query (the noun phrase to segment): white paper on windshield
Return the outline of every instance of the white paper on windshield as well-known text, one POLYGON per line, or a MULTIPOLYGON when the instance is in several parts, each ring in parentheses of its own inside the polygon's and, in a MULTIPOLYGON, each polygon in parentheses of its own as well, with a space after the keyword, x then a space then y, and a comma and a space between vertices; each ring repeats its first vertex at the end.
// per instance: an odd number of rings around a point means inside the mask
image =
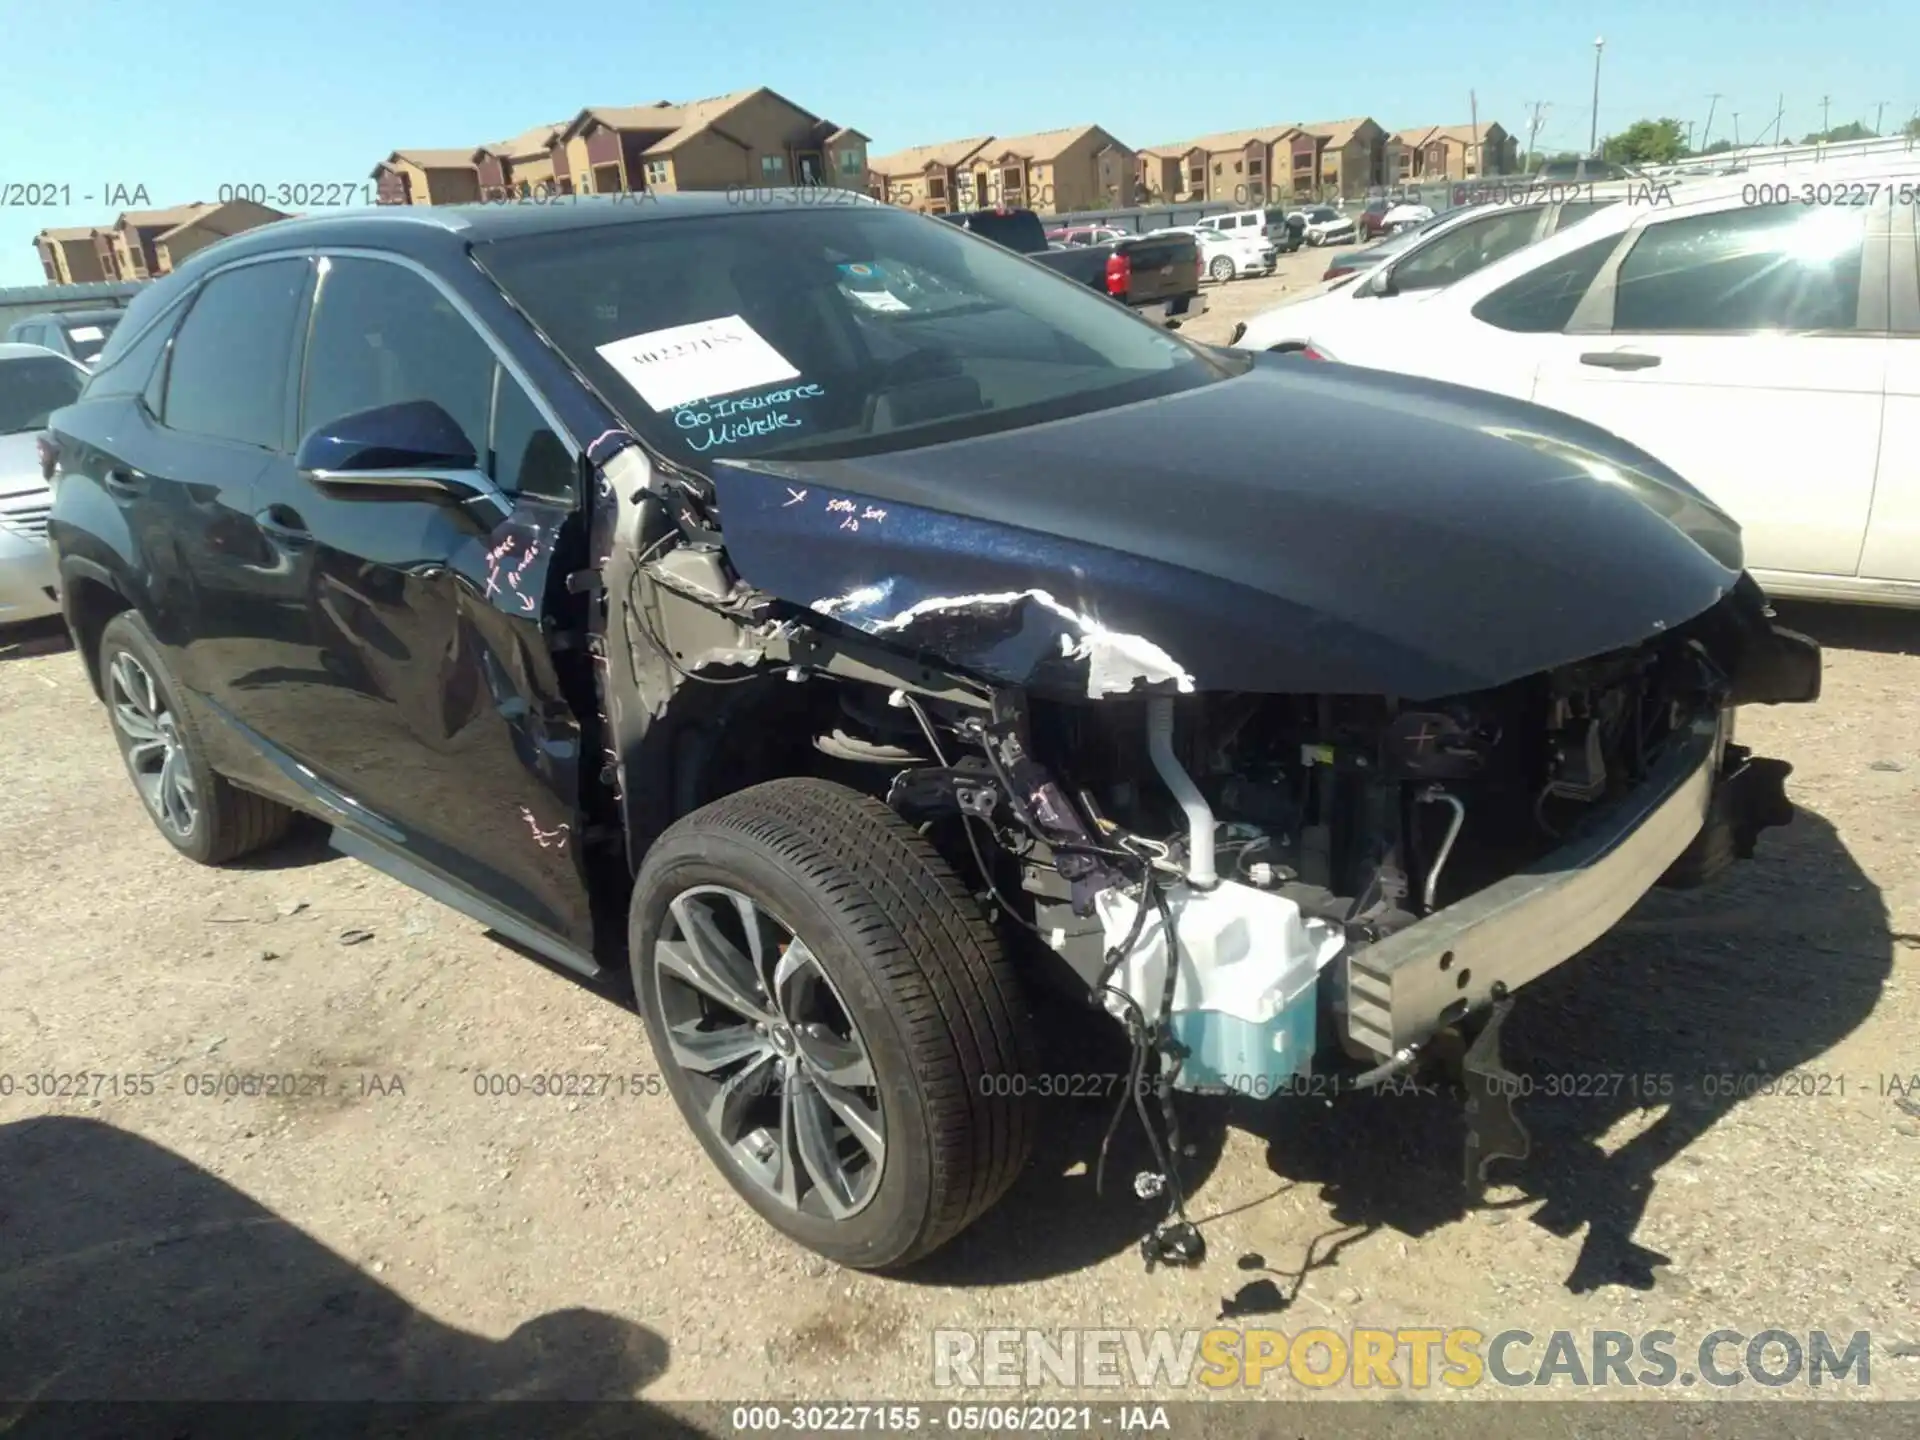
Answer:
POLYGON ((99 326, 84 326, 74 328, 67 333, 72 341, 80 342, 98 340, 102 338, 103 332, 99 326))
POLYGON ((630 336, 595 348, 638 393, 655 411, 665 411, 694 401, 800 377, 800 373, 743 319, 737 314, 630 336))
POLYGON ((856 291, 847 292, 855 299, 872 310, 884 312, 898 312, 907 311, 912 307, 888 291, 856 291))

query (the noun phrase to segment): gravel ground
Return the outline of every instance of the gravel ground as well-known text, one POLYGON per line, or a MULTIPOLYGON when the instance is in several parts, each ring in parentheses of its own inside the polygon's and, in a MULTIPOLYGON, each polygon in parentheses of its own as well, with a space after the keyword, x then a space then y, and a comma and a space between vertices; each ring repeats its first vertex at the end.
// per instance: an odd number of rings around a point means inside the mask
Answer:
MULTIPOLYGON (((1537 1095, 1522 1107, 1536 1146, 1478 1210, 1460 1204, 1458 1108, 1440 1095, 1188 1107, 1195 1199, 1211 1255, 1198 1270, 1145 1272, 1135 1246, 1152 1210, 1125 1194, 1138 1154, 1117 1155, 1107 1200, 1091 1193, 1105 1102, 1050 1101, 1049 1138, 1001 1206, 908 1279, 875 1279, 833 1268, 779 1239, 722 1183, 657 1086, 595 1099, 481 1095, 486 1076, 577 1070, 646 1077, 657 1069, 629 1003, 543 966, 305 833, 259 861, 214 871, 178 860, 148 822, 119 765, 107 722, 63 638, 46 630, 0 634, 0 985, 0 1349, 0 1397, 633 1395, 669 1406, 702 1399, 935 1397, 929 1335, 936 1327, 1207 1326, 1226 1313, 1249 1325, 1674 1330, 1686 1345, 1717 1328, 1874 1333, 1871 1399, 1920 1399, 1920 1256, 1913 1183, 1920 1159, 1920 806, 1920 617, 1827 608, 1790 613, 1829 646, 1822 703, 1743 715, 1741 740, 1794 763, 1798 821, 1765 837, 1760 857, 1706 893, 1654 896, 1585 957, 1528 989, 1509 1029, 1509 1060, 1531 1075, 1671 1076, 1671 1096, 1647 1102, 1618 1080, 1575 1098, 1537 1095), (239 1072, 325 1077, 286 1094, 194 1095, 239 1072), (48 1099, 29 1078, 79 1073, 131 1078, 48 1099), (1817 1077, 1748 1098, 1716 1093, 1757 1072, 1817 1077)), ((1312 256, 1277 279, 1225 286, 1208 326, 1269 303, 1312 256)))

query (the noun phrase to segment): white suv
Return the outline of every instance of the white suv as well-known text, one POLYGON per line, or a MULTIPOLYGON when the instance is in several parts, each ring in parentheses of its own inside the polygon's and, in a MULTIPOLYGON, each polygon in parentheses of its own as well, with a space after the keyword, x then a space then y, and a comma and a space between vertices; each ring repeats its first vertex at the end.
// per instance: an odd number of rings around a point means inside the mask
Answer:
POLYGON ((1920 347, 1920 166, 1902 175, 1836 174, 1830 164, 1687 192, 1678 204, 1615 204, 1452 285, 1387 305, 1333 294, 1261 316, 1240 339, 1241 349, 1299 349, 1309 356, 1459 382, 1545 404, 1599 424, 1648 451, 1699 487, 1743 524, 1748 566, 1771 592, 1798 597, 1920 605, 1920 347))

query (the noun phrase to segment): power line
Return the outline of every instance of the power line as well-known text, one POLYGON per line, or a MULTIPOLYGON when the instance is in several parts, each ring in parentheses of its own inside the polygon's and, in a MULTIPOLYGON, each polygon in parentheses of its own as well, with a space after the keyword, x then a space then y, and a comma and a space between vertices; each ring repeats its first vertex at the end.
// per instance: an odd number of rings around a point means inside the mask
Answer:
POLYGON ((1700 145, 1703 150, 1711 142, 1711 130, 1718 99, 1725 97, 1717 91, 1709 95, 1710 107, 1701 135, 1700 145))

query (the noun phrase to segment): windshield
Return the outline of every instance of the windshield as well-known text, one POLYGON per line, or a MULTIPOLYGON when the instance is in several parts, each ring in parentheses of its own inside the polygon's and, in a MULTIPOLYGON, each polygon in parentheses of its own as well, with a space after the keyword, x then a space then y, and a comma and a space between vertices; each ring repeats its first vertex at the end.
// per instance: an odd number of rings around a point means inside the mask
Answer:
POLYGON ((937 221, 885 207, 853 205, 666 218, 511 238, 475 246, 474 256, 637 433, 676 461, 870 454, 991 432, 1182 391, 1240 372, 1246 361, 1206 352, 1129 313, 1088 288, 937 221))
POLYGON ((109 316, 90 317, 61 323, 70 355, 83 364, 90 364, 97 358, 120 317, 117 313, 109 316))
POLYGON ((79 396, 84 380, 82 373, 66 360, 53 355, 12 357, 0 361, 0 434, 12 434, 42 428, 53 411, 73 403, 79 396))

